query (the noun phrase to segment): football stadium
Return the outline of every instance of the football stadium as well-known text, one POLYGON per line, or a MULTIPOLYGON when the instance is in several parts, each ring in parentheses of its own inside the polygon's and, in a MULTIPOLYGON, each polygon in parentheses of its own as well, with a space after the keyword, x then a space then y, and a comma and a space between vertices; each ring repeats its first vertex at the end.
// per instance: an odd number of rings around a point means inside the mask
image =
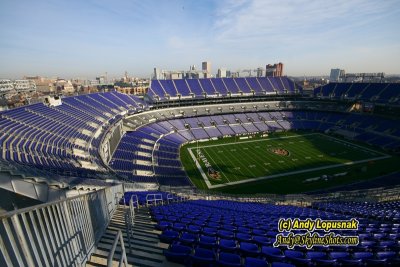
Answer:
POLYGON ((152 80, 147 95, 141 97, 110 91, 65 97, 49 96, 44 101, 0 112, 1 176, 2 189, 15 195, 8 211, 0 214, 0 266, 116 266, 124 263, 131 266, 275 266, 397 266, 400 262, 400 188, 399 184, 400 168, 400 83, 329 83, 308 92, 288 77, 267 77, 252 77, 152 80), (22 197, 30 200, 32 204, 15 210, 11 207, 22 197))

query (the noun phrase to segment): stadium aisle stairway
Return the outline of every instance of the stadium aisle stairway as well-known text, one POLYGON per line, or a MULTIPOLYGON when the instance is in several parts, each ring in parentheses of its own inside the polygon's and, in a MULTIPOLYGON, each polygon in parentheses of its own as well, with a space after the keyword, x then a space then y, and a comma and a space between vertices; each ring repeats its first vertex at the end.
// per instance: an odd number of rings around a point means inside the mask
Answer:
MULTIPOLYGON (((107 266, 107 258, 111 249, 115 237, 118 230, 122 230, 127 255, 127 259, 130 266, 155 267, 162 266, 173 267, 182 265, 169 262, 166 260, 163 254, 163 250, 168 245, 160 243, 158 236, 161 232, 155 229, 155 222, 151 221, 151 219, 148 208, 143 207, 138 210, 136 210, 133 231, 133 239, 131 239, 131 251, 129 248, 129 244, 124 216, 125 208, 124 206, 120 206, 115 213, 105 233, 101 238, 96 250, 92 255, 86 266, 107 266)), ((114 258, 113 266, 118 266, 118 261, 121 256, 121 247, 118 243, 114 258)))

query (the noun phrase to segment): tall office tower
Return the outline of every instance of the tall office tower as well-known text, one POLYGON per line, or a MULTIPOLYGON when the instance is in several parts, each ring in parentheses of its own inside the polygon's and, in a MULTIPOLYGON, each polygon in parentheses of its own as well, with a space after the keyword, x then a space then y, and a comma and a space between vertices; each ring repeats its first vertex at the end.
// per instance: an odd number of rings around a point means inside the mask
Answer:
POLYGON ((330 81, 335 82, 339 82, 343 81, 343 78, 345 74, 345 71, 338 68, 334 69, 331 69, 330 76, 330 81))
POLYGON ((210 78, 211 76, 211 62, 205 61, 207 62, 202 62, 202 70, 204 74, 204 78, 210 78))
POLYGON ((218 69, 217 78, 223 78, 227 77, 227 72, 225 68, 220 68, 218 69))
POLYGON ((162 79, 162 71, 160 69, 156 68, 154 68, 153 79, 157 80, 162 79))
POLYGON ((266 65, 266 75, 264 76, 283 76, 283 68, 284 64, 280 62, 279 63, 272 65, 270 64, 266 65))

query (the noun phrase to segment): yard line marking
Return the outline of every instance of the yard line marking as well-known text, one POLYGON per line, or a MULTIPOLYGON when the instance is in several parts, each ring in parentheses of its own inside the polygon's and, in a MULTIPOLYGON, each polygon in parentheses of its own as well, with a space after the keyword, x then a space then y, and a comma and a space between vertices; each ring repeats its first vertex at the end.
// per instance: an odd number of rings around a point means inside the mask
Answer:
POLYGON ((210 189, 223 187, 231 185, 235 185, 245 183, 275 178, 294 174, 298 174, 303 173, 315 171, 328 169, 357 164, 367 162, 373 160, 380 160, 392 157, 388 155, 387 156, 383 156, 375 158, 373 158, 357 161, 348 162, 340 164, 336 164, 328 166, 325 166, 313 168, 302 170, 283 173, 276 174, 274 175, 266 176, 244 180, 237 181, 223 184, 213 185, 209 187, 210 189))
MULTIPOLYGON (((235 161, 232 161, 230 157, 228 157, 224 156, 224 161, 226 161, 230 163, 234 166, 241 165, 239 164, 235 164, 235 161)), ((238 170, 241 175, 245 177, 248 175, 242 171, 242 167, 241 169, 240 166, 238 170)), ((238 180, 236 176, 237 175, 231 175, 229 176, 232 180, 232 177, 234 181, 238 180)), ((225 175, 224 175, 225 177, 227 176, 225 175)), ((207 154, 209 155, 208 152, 207 154)), ((212 160, 215 162, 213 159, 212 160)), ((244 167, 246 166, 241 166, 244 167)), ((212 150, 211 151, 212 153, 212 150)), ((240 178, 239 179, 240 181, 240 178)))
MULTIPOLYGON (((215 147, 220 146, 233 145, 233 144, 237 145, 245 143, 250 143, 266 141, 278 140, 266 145, 267 147, 276 146, 276 144, 280 144, 278 139, 296 138, 306 136, 314 136, 310 139, 318 139, 317 136, 333 143, 337 143, 343 146, 348 147, 351 151, 356 150, 363 153, 365 159, 340 163, 328 166, 324 166, 283 173, 278 173, 273 175, 251 178, 243 180, 237 180, 238 178, 234 175, 236 181, 230 182, 226 175, 221 170, 221 173, 226 179, 228 183, 212 185, 208 179, 201 166, 197 161, 191 150, 196 147, 188 148, 192 158, 195 162, 197 167, 202 175, 206 184, 209 189, 244 183, 283 176, 314 171, 329 169, 344 166, 357 164, 375 160, 390 158, 391 156, 379 151, 379 152, 372 149, 353 144, 352 143, 319 133, 310 133, 312 134, 307 134, 291 136, 245 141, 211 145, 199 147, 200 148, 215 147), (365 157, 373 155, 378 157, 368 158, 365 157)), ((241 160, 236 157, 231 158, 227 157, 224 157, 226 161, 233 163, 237 161, 243 163, 241 160)), ((260 153, 256 152, 250 148, 250 152, 253 152, 257 159, 262 159, 257 162, 263 162, 264 158, 260 157, 260 153)), ((332 152, 333 156, 347 154, 350 152, 343 149, 341 152, 332 152)), ((254 168, 255 165, 250 165, 247 167, 242 164, 242 166, 246 172, 253 173, 250 168, 254 168)), ((312 159, 312 157, 306 155, 313 151, 303 151, 301 158, 312 159)), ((325 157, 321 154, 311 153, 313 157, 325 157)), ((245 177, 246 177, 240 169, 240 167, 233 168, 238 171, 245 177)), ((214 159, 210 155, 209 153, 205 151, 212 161, 216 164, 214 159)), ((298 159, 288 160, 291 165, 298 159)), ((270 165, 270 162, 264 162, 263 165, 270 165)), ((304 140, 300 140, 299 143, 304 143, 304 140)), ((278 166, 276 161, 274 161, 274 165, 278 166)), ((248 147, 244 147, 244 151, 248 149, 248 147)), ((261 147, 265 149, 265 144, 261 147)), ((261 146, 253 146, 251 148, 257 147, 261 146)), ((224 150, 220 150, 218 153, 222 152, 224 150)), ((211 152, 216 153, 212 149, 211 152)), ((279 163, 283 163, 282 159, 279 163)), ((266 172, 268 170, 263 168, 266 172)), ((250 161, 245 163, 251 163, 250 161)), ((215 165, 220 169, 218 165, 215 165)), ((329 153, 325 155, 330 155, 329 153)))
POLYGON ((207 176, 204 172, 201 166, 197 160, 197 159, 193 153, 192 150, 194 148, 188 148, 188 151, 200 173, 203 178, 205 183, 208 188, 212 188, 212 186, 207 176))
MULTIPOLYGON (((297 138, 305 136, 318 135, 320 135, 317 133, 313 133, 309 134, 306 134, 290 136, 278 137, 272 138, 268 138, 256 140, 242 141, 239 142, 240 144, 257 142, 261 142, 273 140, 280 139, 282 139, 297 138)), ((231 142, 229 143, 219 144, 203 146, 199 146, 199 148, 203 148, 219 146, 223 146, 235 144, 239 143, 237 142, 231 142)))
POLYGON ((230 181, 227 177, 223 172, 216 162, 214 160, 204 148, 203 150, 215 165, 216 168, 218 168, 221 174, 221 175, 225 176, 226 179, 229 183, 230 181))
POLYGON ((384 153, 368 148, 355 144, 347 142, 347 141, 339 139, 335 137, 325 135, 320 133, 316 133, 316 134, 321 136, 327 139, 335 140, 340 143, 345 144, 346 144, 351 147, 356 147, 361 150, 365 150, 369 151, 373 153, 377 153, 383 156, 385 156, 392 157, 384 153))

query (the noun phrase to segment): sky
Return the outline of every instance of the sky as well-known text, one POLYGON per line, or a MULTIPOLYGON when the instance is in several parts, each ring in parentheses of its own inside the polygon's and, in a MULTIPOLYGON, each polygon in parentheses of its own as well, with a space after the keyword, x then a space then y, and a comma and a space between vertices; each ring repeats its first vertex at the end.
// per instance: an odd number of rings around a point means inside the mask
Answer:
POLYGON ((284 62, 284 74, 291 76, 301 76, 328 75, 331 68, 340 68, 350 72, 383 72, 390 74, 400 74, 400 0, 183 0, 69 0, 65 1, 49 0, 0 0, 0 78, 19 78, 25 75, 70 78, 92 78, 107 73, 109 77, 122 77, 126 70, 129 76, 150 77, 154 67, 167 70, 188 70, 191 65, 201 68, 201 61, 210 61, 214 75, 219 67, 235 71, 241 69, 256 69, 270 63, 284 62))

